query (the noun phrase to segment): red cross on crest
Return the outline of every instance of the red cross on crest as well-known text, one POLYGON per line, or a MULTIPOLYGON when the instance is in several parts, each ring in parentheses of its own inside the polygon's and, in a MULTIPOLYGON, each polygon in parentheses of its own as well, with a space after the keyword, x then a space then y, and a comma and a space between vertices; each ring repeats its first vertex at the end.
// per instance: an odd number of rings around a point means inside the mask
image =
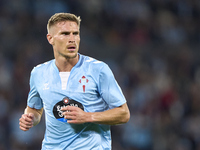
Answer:
POLYGON ((78 81, 82 84, 83 90, 84 93, 85 91, 86 84, 89 82, 88 78, 87 80, 85 76, 81 76, 83 77, 78 81))

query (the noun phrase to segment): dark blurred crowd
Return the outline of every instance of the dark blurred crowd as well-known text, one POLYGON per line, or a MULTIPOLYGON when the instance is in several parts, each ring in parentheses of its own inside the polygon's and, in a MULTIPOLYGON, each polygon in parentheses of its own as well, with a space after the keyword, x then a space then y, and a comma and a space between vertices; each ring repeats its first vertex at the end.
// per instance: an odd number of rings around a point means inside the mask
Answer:
POLYGON ((115 76, 121 87, 127 100, 131 113, 131 120, 126 124, 122 125, 112 126, 113 150, 200 150, 200 50, 200 0, 41 0, 1 0, 0 3, 0 150, 40 150, 41 144, 45 128, 44 117, 38 126, 34 127, 29 132, 24 132, 19 129, 18 121, 26 106, 28 91, 29 93, 29 82, 30 72, 34 66, 54 58, 52 48, 45 38, 47 33, 46 26, 47 22, 50 16, 57 12, 69 12, 81 17, 81 38, 80 53, 87 55, 106 62, 114 72, 115 76))

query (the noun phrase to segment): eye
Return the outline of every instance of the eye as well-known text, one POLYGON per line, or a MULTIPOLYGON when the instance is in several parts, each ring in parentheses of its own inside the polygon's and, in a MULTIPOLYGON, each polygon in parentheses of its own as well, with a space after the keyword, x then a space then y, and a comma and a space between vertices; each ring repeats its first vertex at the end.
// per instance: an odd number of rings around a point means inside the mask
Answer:
POLYGON ((65 35, 69 35, 71 33, 69 32, 62 32, 61 34, 65 35))
POLYGON ((79 35, 79 32, 74 32, 73 35, 79 35))

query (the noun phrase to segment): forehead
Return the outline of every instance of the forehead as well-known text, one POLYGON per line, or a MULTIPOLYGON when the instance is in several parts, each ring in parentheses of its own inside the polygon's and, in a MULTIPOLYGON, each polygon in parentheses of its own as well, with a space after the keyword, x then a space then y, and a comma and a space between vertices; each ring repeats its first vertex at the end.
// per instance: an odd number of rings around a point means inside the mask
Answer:
POLYGON ((56 22, 55 27, 60 29, 63 30, 79 30, 79 27, 76 22, 70 21, 62 21, 57 23, 56 22))

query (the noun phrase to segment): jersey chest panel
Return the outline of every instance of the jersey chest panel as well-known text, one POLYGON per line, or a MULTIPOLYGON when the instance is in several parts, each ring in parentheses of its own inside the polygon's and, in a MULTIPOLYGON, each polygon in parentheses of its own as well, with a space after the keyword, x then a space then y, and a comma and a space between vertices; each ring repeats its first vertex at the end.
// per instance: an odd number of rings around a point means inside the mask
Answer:
POLYGON ((95 81, 93 75, 88 72, 83 71, 82 69, 78 74, 75 70, 74 73, 70 74, 67 85, 66 90, 62 90, 61 81, 59 75, 53 75, 55 76, 51 78, 44 78, 40 84, 38 86, 38 91, 43 102, 44 108, 47 108, 44 110, 51 112, 53 108, 54 104, 55 104, 60 101, 66 96, 79 102, 85 107, 85 111, 89 111, 92 112, 97 111, 101 111, 105 109, 105 103, 99 95, 97 83, 95 81))

